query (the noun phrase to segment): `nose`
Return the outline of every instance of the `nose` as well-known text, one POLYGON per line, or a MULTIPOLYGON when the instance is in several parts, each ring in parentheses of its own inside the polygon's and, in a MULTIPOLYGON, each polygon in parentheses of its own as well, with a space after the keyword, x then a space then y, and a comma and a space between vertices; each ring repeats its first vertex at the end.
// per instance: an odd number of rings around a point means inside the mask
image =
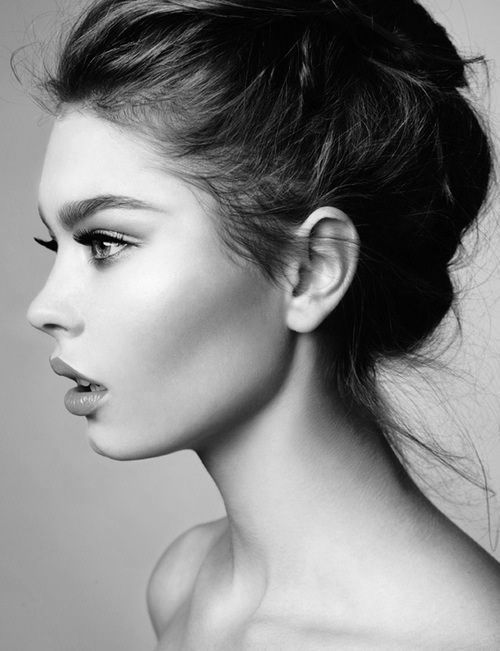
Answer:
POLYGON ((26 313, 26 318, 32 326, 56 338, 63 333, 72 336, 78 335, 83 329, 83 320, 78 304, 78 292, 76 287, 71 287, 67 279, 65 280, 55 273, 55 266, 44 287, 32 301, 26 313))

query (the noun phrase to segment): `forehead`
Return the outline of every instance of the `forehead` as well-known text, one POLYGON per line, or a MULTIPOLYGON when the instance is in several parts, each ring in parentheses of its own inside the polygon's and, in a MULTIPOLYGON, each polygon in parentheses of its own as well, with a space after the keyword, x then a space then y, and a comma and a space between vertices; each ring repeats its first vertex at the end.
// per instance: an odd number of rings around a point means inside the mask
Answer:
POLYGON ((93 196, 114 194, 134 197, 148 201, 163 201, 167 195, 172 199, 193 201, 193 187, 162 168, 162 161, 144 139, 88 112, 73 110, 65 113, 55 121, 48 143, 40 181, 39 202, 45 212, 57 211, 58 207, 65 202, 86 199, 93 196))

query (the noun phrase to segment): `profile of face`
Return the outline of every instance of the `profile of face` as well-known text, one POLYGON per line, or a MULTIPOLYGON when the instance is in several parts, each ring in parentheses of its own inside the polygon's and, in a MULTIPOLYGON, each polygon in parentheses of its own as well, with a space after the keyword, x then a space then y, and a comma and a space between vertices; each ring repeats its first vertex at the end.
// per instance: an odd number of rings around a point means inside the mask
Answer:
POLYGON ((106 399, 87 417, 89 443, 99 453, 114 459, 139 459, 204 445, 210 437, 222 435, 252 417, 275 392, 286 372, 293 333, 286 326, 283 290, 266 280, 254 266, 227 254, 216 231, 217 207, 214 199, 169 170, 145 140, 85 111, 71 110, 56 120, 50 137, 40 183, 40 210, 52 236, 57 242, 57 253, 46 283, 29 307, 27 317, 32 325, 55 338, 54 356, 58 356, 78 372, 107 387, 106 399), (86 214, 68 224, 68 215, 79 215, 74 206, 87 205, 86 214), (82 231, 91 232, 91 243, 81 241, 82 231))

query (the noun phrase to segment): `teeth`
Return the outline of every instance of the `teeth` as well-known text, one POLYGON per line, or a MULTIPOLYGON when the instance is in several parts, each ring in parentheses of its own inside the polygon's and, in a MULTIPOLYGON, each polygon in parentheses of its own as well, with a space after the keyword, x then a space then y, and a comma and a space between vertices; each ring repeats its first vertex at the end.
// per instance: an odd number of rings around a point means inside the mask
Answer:
POLYGON ((79 378, 77 380, 78 385, 85 387, 89 387, 91 383, 89 381, 79 378))
POLYGON ((103 390, 106 388, 105 387, 99 384, 95 383, 91 383, 90 381, 80 378, 76 378, 77 384, 82 387, 87 388, 91 387, 90 388, 91 391, 96 391, 103 390))

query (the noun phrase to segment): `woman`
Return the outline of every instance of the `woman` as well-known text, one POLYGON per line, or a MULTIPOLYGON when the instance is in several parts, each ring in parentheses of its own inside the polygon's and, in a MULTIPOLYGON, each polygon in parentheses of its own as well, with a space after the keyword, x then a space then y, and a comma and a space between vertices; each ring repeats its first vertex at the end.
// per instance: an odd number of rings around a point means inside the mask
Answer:
POLYGON ((194 527, 175 540, 159 561, 148 584, 148 606, 161 649, 500 649, 500 568, 497 562, 437 510, 410 479, 403 447, 413 434, 392 422, 376 381, 382 362, 416 355, 454 303, 448 265, 487 197, 492 158, 485 130, 464 95, 466 66, 443 29, 413 0, 99 0, 83 13, 64 43, 55 72, 44 83, 56 116, 40 184, 40 213, 53 239, 39 242, 59 253, 47 282, 28 310, 30 323, 56 339, 51 367, 79 383, 64 398, 70 412, 87 417, 89 442, 98 453, 114 459, 140 459, 193 448, 220 489, 228 517, 194 527))

